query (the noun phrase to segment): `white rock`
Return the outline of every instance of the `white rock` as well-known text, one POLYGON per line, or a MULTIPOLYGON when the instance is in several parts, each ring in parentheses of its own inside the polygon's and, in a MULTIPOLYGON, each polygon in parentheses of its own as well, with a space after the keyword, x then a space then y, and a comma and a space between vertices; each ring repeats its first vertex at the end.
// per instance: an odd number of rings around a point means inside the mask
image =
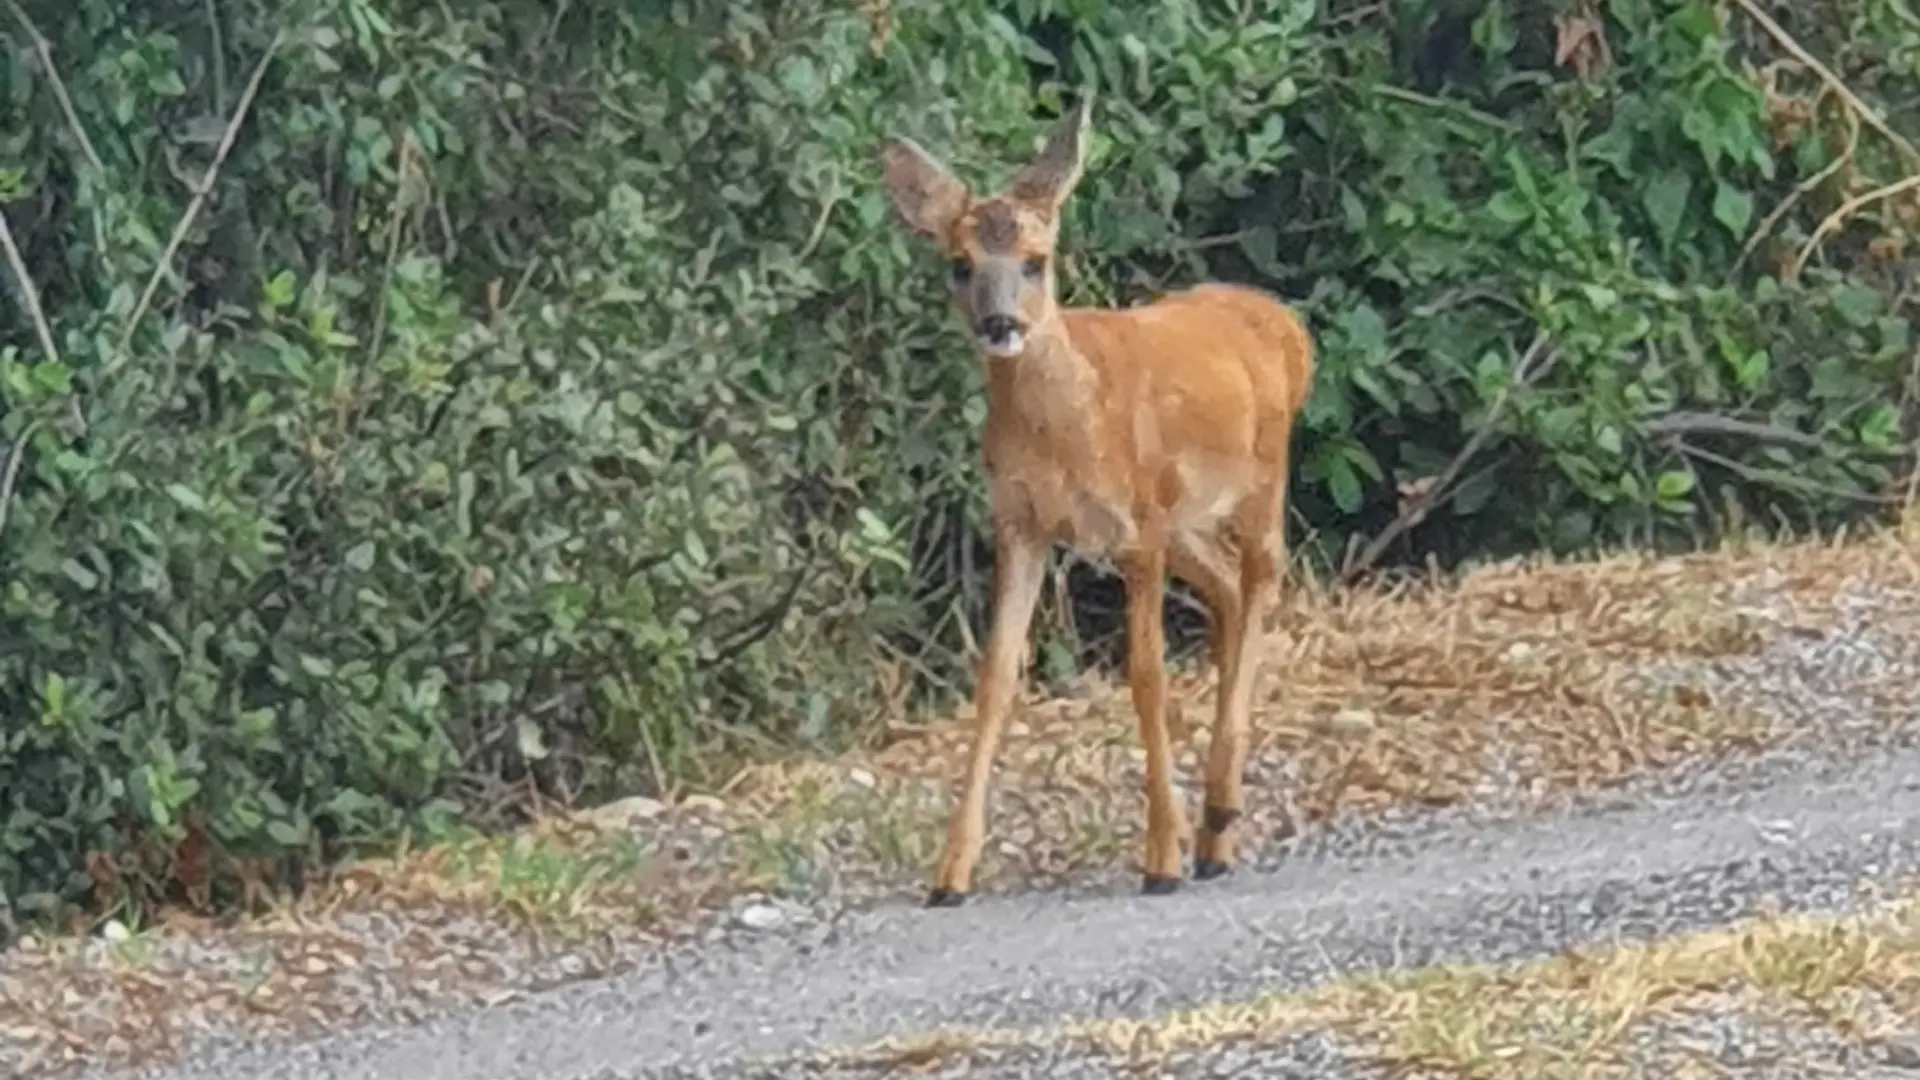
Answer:
POLYGON ((666 804, 644 796, 631 796, 590 809, 585 816, 591 824, 604 829, 613 830, 631 829, 639 824, 657 819, 667 810, 666 804))
POLYGON ((1369 709, 1340 709, 1328 721, 1328 728, 1332 733, 1342 736, 1355 736, 1369 734, 1378 724, 1375 716, 1369 709))
POLYGON ((736 916, 736 920, 741 926, 751 930, 764 931, 775 929, 784 923, 786 916, 779 908, 767 903, 753 903, 742 909, 736 916))

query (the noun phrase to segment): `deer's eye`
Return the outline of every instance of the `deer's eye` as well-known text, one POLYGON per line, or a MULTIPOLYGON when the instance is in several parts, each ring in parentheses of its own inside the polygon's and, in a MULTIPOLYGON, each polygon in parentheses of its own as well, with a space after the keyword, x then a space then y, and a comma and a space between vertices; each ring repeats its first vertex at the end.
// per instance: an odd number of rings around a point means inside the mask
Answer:
POLYGON ((970 280, 973 270, 971 263, 962 257, 951 260, 950 269, 951 278, 955 284, 963 284, 970 280))
POLYGON ((1038 279, 1044 275, 1046 268, 1046 258, 1036 256, 1026 259, 1022 265, 1023 272, 1029 279, 1038 279))

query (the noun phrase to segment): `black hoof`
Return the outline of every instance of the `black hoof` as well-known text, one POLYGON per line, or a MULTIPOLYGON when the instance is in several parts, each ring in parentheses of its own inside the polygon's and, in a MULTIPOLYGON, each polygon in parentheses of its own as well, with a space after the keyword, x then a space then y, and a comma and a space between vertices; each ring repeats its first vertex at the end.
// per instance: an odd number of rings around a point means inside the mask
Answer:
POLYGON ((1172 894, 1179 889, 1181 882, 1180 878, 1176 876, 1161 876, 1148 874, 1143 877, 1142 894, 1152 896, 1162 896, 1172 894))
POLYGON ((944 888, 933 888, 929 893, 925 906, 929 908, 953 908, 961 906, 967 897, 966 893, 944 888))
POLYGON ((1222 861, 1210 859, 1196 859, 1194 864, 1193 875, 1196 880, 1210 880, 1229 874, 1232 865, 1222 861))

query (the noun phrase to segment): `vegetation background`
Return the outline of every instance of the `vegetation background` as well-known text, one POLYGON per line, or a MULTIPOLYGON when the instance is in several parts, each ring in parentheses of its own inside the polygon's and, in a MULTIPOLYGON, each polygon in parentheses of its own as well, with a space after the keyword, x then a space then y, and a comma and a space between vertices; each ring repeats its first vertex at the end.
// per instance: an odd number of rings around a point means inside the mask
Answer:
MULTIPOLYGON (((1065 226, 1064 289, 1076 303, 1122 304, 1206 275, 1256 282, 1301 304, 1322 343, 1320 379, 1297 446, 1293 536, 1325 574, 1545 549, 1694 544, 1725 528, 1831 527, 1905 498, 1917 409, 1913 237, 1920 210, 1920 20, 1903 0, 1154 0, 560 0, 0 0, 0 771, 0 907, 43 918, 79 905, 231 904, 245 879, 288 881, 342 853, 418 830, 507 824, 534 805, 705 781, 738 755, 854 741, 905 706, 966 693, 985 600, 977 361, 951 318, 939 263, 891 223, 874 153, 883 134, 910 133, 981 183, 1004 180, 1080 87, 1098 91, 1093 159, 1065 226)), ((1043 677, 1097 658, 1120 630, 1114 583, 1096 568, 1066 563, 1040 617, 1043 677)))

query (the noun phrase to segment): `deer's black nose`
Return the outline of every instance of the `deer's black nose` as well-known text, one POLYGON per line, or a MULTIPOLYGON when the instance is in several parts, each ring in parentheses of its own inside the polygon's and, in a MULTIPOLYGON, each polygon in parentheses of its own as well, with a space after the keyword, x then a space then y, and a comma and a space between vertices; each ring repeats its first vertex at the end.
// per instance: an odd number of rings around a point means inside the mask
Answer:
POLYGON ((1003 314, 990 314, 978 320, 976 328, 979 335, 988 342, 997 345, 1006 344, 1021 332, 1022 328, 1019 321, 1014 317, 1003 314))

